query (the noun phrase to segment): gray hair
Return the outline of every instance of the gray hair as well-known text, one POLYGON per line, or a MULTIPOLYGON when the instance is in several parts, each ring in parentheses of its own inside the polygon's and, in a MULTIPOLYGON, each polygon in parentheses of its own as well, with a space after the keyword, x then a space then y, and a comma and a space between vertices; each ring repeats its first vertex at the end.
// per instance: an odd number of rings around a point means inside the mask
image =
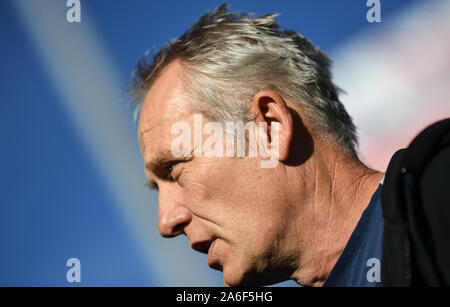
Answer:
POLYGON ((189 90, 189 94, 193 99, 188 104, 192 111, 201 113, 210 120, 221 121, 251 120, 253 116, 249 110, 250 103, 257 92, 264 89, 275 91, 302 108, 312 128, 319 132, 329 141, 335 144, 344 152, 356 158, 356 149, 357 143, 356 128, 338 97, 341 90, 333 84, 330 70, 331 60, 316 46, 297 32, 283 29, 275 22, 276 14, 258 15, 229 11, 226 3, 201 17, 190 29, 179 38, 167 44, 156 53, 150 63, 146 61, 146 56, 140 60, 135 70, 132 85, 132 95, 134 100, 138 102, 138 113, 143 97, 159 74, 171 61, 178 59, 186 69, 182 77, 189 90))

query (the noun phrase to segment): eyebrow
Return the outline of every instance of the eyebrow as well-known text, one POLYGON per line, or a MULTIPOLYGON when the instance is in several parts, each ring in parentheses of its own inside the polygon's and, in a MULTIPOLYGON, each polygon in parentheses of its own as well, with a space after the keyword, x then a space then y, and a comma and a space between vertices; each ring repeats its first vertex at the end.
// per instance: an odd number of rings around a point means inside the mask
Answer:
POLYGON ((153 173, 155 173, 155 171, 168 164, 175 161, 181 158, 177 158, 172 155, 171 151, 163 151, 158 153, 157 153, 154 158, 153 158, 145 164, 146 169, 153 173))

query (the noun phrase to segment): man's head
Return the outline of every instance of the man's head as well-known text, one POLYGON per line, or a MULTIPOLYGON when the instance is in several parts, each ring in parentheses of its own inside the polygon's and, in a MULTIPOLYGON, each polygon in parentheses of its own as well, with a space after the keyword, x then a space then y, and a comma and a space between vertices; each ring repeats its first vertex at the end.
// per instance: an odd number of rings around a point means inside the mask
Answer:
MULTIPOLYGON (((356 137, 354 125, 338 98, 338 88, 332 83, 329 69, 330 61, 320 50, 296 32, 282 30, 275 22, 273 14, 259 17, 227 11, 225 5, 205 15, 181 37, 162 48, 148 65, 144 60, 139 63, 134 82, 134 93, 141 111, 138 132, 149 181, 158 186, 159 228, 162 235, 168 237, 185 234, 195 250, 208 253, 208 264, 213 268, 223 270, 224 283, 228 285, 264 285, 288 279, 303 261, 312 261, 302 253, 302 247, 308 239, 299 237, 300 214, 313 216, 309 205, 313 196, 297 188, 309 185, 308 167, 299 168, 316 151, 315 144, 328 144, 343 156, 356 160, 356 137), (173 134, 174 123, 187 123, 194 132, 193 114, 201 114, 204 122, 246 122, 267 123, 268 131, 255 130, 259 141, 265 140, 274 147, 270 132, 275 122, 279 128, 277 159, 281 162, 272 168, 261 168, 261 157, 211 157, 188 155, 176 158, 173 154, 173 144, 177 136, 173 134), (298 205, 300 200, 305 204, 304 208, 298 205)), ((189 146, 194 152, 195 142, 189 146)), ((201 135, 203 143, 207 136, 201 135)))

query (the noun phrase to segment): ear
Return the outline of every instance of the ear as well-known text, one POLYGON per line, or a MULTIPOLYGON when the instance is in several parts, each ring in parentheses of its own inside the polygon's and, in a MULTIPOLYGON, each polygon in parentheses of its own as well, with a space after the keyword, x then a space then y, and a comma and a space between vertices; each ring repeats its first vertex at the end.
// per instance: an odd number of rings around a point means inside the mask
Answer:
POLYGON ((255 116, 256 125, 262 122, 267 122, 267 134, 268 142, 272 147, 271 138, 271 128, 272 122, 277 122, 279 125, 279 161, 285 161, 289 156, 289 149, 290 149, 293 132, 293 119, 285 100, 280 95, 273 91, 269 90, 261 90, 253 98, 251 106, 251 111, 255 116))

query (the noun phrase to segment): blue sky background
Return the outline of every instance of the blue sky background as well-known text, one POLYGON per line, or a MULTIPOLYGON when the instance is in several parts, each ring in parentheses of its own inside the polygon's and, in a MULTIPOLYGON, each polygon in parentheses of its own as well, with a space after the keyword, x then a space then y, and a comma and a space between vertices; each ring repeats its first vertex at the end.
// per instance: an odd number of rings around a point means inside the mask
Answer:
MULTIPOLYGON (((163 282, 160 275, 147 268, 146 255, 142 253, 133 234, 124 223, 121 213, 114 204, 118 202, 103 175, 98 172, 89 146, 74 126, 72 115, 63 105, 60 90, 53 81, 20 15, 18 6, 9 1, 0 1, 1 58, 0 90, 0 170, 0 285, 73 285, 66 282, 66 259, 73 257, 80 258, 82 265, 82 285, 170 285, 170 279, 163 282)), ((131 72, 137 61, 147 49, 156 50, 171 39, 179 36, 205 12, 220 5, 221 1, 82 0, 82 25, 73 24, 72 27, 88 26, 96 31, 119 76, 119 86, 124 90, 128 85, 131 72)), ((229 1, 231 8, 239 11, 260 13, 277 12, 281 14, 278 19, 283 26, 300 32, 330 54, 358 34, 383 24, 371 24, 366 21, 366 1, 359 0, 327 1, 260 1, 229 1)), ((382 2, 382 21, 387 20, 416 1, 391 0, 382 2)), ((128 118, 129 136, 137 149, 137 143, 131 107, 125 106, 123 110, 124 118, 128 118)), ((202 285, 221 285, 220 273, 212 272, 207 282, 196 276, 202 285)), ((65 1, 39 1, 41 6, 58 5, 63 20, 66 10, 65 1)), ((70 61, 78 56, 70 49, 66 51, 65 61, 70 61)), ((153 263, 155 268, 163 266, 170 264, 153 263)), ((198 255, 202 266, 207 263, 198 255)), ((119 99, 110 103, 124 103, 119 99)), ((149 193, 148 198, 156 197, 149 193)))

